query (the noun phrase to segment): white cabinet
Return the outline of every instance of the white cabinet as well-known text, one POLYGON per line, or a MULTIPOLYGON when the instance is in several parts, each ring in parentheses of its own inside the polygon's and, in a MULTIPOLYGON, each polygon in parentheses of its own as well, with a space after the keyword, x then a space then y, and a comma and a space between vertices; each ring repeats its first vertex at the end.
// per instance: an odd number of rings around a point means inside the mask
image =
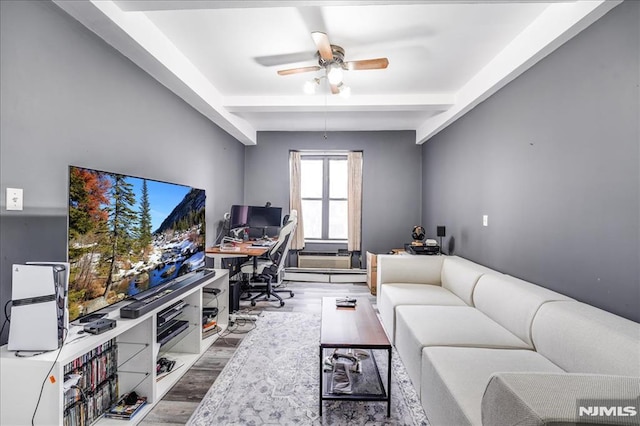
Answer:
MULTIPOLYGON (((30 357, 18 357, 15 352, 8 351, 6 345, 0 348, 0 425, 31 425, 33 417, 35 425, 64 425, 65 403, 63 385, 65 374, 65 367, 99 347, 108 346, 110 342, 115 342, 117 362, 118 397, 131 391, 147 397, 147 405, 129 423, 140 422, 149 411, 216 340, 220 332, 225 331, 228 325, 229 278, 227 270, 215 270, 216 275, 175 297, 167 297, 159 306, 135 319, 121 319, 118 308, 109 313, 108 318, 118 321, 116 327, 99 335, 84 333, 81 326, 72 325, 61 349, 30 357), (157 341, 158 323, 157 314, 181 299, 185 305, 175 319, 188 322, 186 329, 161 346, 157 341), (218 307, 217 322, 217 333, 202 333, 203 308, 218 307), (161 357, 176 360, 179 367, 158 380, 156 376, 156 361, 161 357)), ((127 424, 121 420, 101 418, 97 424, 127 424)))

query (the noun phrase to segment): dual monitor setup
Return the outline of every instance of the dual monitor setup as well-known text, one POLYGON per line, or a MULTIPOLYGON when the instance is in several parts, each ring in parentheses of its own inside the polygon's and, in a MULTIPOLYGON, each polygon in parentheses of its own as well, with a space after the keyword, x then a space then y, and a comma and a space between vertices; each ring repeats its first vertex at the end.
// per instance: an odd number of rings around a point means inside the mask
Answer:
POLYGON ((237 238, 242 232, 249 239, 258 239, 268 237, 276 237, 282 224, 282 207, 271 207, 269 202, 266 206, 232 205, 229 216, 229 230, 232 235, 237 238))

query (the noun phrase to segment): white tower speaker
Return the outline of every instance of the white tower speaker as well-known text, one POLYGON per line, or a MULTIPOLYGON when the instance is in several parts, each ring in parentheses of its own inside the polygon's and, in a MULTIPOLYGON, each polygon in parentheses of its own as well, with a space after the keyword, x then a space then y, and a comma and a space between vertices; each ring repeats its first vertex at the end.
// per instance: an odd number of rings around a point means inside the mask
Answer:
POLYGON ((60 262, 34 262, 24 265, 16 264, 12 265, 12 299, 11 318, 8 342, 8 351, 42 351, 55 350, 62 345, 68 326, 68 309, 67 301, 69 264, 60 262))

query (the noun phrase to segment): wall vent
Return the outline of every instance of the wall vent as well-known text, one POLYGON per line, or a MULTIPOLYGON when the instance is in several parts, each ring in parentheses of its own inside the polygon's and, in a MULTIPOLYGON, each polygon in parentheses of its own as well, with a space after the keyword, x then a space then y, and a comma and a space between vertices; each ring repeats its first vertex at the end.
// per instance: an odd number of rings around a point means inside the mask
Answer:
POLYGON ((344 255, 340 254, 320 254, 299 252, 298 255, 298 268, 319 268, 342 269, 351 269, 351 258, 348 254, 344 255))

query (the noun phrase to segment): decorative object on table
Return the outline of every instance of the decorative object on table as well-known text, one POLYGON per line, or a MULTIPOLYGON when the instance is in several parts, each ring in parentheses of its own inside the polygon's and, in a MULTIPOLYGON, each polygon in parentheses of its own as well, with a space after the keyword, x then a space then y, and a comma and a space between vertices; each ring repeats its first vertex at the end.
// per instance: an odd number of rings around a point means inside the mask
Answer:
POLYGON ((418 225, 413 227, 412 233, 411 235, 413 239, 413 241, 410 245, 417 246, 422 246, 426 234, 425 230, 422 226, 418 225))
POLYGON ((446 230, 445 226, 437 226, 437 235, 439 238, 440 244, 439 242, 441 254, 443 246, 442 243, 442 238, 446 236, 446 230))
POLYGON ((368 350, 348 348, 342 352, 337 348, 335 348, 332 354, 324 358, 323 363, 323 372, 332 371, 337 363, 345 359, 350 362, 349 367, 349 371, 356 373, 362 373, 361 360, 371 357, 368 350))
POLYGON ((342 298, 336 298, 336 307, 351 308, 355 308, 357 303, 357 299, 356 298, 348 297, 344 297, 342 298))

